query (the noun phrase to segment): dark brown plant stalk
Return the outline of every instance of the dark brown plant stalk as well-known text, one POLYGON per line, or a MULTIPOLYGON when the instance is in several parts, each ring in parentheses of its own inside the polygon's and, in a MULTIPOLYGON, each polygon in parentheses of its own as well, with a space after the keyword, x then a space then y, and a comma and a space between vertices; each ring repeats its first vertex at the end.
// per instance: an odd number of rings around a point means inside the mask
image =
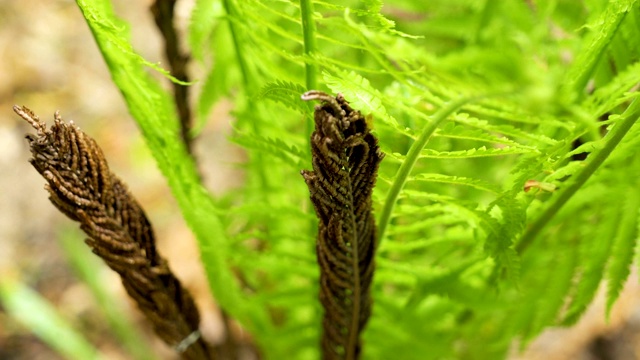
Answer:
POLYGON ((27 136, 32 154, 30 162, 47 181, 45 188, 49 191, 51 201, 57 208, 71 219, 80 223, 80 227, 88 236, 86 242, 95 254, 101 257, 109 267, 118 273, 127 292, 152 324, 157 335, 168 344, 176 349, 184 359, 211 359, 207 344, 199 335, 200 316, 192 297, 181 285, 157 250, 153 230, 143 210, 120 180, 110 171, 102 151, 93 139, 72 124, 65 123, 56 111, 54 125, 50 129, 30 110, 25 107, 14 106, 14 111, 37 131, 27 136))
POLYGON ((377 242, 375 221, 372 212, 372 192, 375 184, 378 166, 384 155, 379 149, 376 138, 371 134, 365 119, 359 111, 352 109, 341 94, 334 97, 319 91, 310 91, 302 95, 302 100, 322 100, 321 105, 317 105, 314 112, 315 130, 312 134, 311 141, 313 171, 301 171, 308 186, 319 223, 317 242, 317 258, 320 268, 320 300, 324 308, 322 344, 323 359, 358 359, 361 353, 360 335, 371 313, 372 302, 370 292, 374 270, 374 256, 377 242))
MULTIPOLYGON (((150 9, 154 16, 154 20, 164 39, 165 47, 165 55, 168 60, 172 75, 179 80, 188 82, 187 67, 189 56, 181 52, 179 40, 174 24, 174 16, 176 0, 156 0, 152 5, 150 9)), ((189 154, 193 156, 192 139, 190 133, 193 123, 191 109, 189 105, 189 87, 181 84, 173 83, 174 99, 178 112, 181 128, 181 136, 189 154)))
MULTIPOLYGON (((187 71, 187 66, 190 59, 190 55, 183 53, 180 49, 180 39, 174 24, 175 6, 178 0, 155 0, 150 9, 154 17, 155 23, 164 39, 165 49, 165 56, 168 60, 172 75, 181 81, 188 82, 189 78, 187 71)), ((193 138, 190 133, 193 126, 192 110, 189 104, 189 86, 173 83, 174 99, 180 120, 181 132, 181 137, 189 154, 195 159, 195 154, 193 150, 193 138)), ((252 343, 244 339, 237 339, 230 326, 230 319, 223 309, 219 309, 225 319, 223 323, 226 335, 225 340, 215 346, 216 357, 223 359, 237 359, 236 353, 242 348, 247 349, 253 354, 255 358, 259 358, 258 351, 252 343)))

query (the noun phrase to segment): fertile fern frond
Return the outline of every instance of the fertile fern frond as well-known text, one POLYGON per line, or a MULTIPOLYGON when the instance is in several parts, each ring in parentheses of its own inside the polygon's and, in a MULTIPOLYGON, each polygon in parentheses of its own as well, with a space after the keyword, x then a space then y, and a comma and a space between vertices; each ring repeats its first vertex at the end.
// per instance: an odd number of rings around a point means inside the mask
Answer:
POLYGON ((308 186, 319 223, 317 246, 318 263, 320 267, 320 301, 324 308, 322 347, 324 359, 358 359, 361 351, 360 335, 370 316, 372 307, 370 289, 373 279, 375 250, 377 246, 376 227, 372 211, 371 193, 375 184, 378 166, 384 155, 379 150, 376 138, 371 134, 361 113, 351 107, 341 94, 334 98, 318 91, 309 91, 302 96, 306 100, 322 100, 322 105, 316 107, 314 117, 316 127, 311 139, 313 163, 313 171, 303 171, 302 174, 308 186))
POLYGON ((51 202, 64 214, 72 220, 77 222, 88 237, 86 242, 95 254, 102 258, 109 267, 120 275, 124 288, 152 324, 157 335, 169 345, 176 347, 185 359, 204 359, 209 357, 209 346, 199 335, 200 314, 191 295, 181 284, 158 251, 153 230, 142 208, 129 192, 125 184, 111 172, 101 149, 95 141, 73 124, 65 123, 57 112, 54 124, 49 129, 29 108, 15 106, 14 111, 38 131, 36 135, 27 135, 33 158, 29 161, 47 181, 46 188, 50 195, 51 202))

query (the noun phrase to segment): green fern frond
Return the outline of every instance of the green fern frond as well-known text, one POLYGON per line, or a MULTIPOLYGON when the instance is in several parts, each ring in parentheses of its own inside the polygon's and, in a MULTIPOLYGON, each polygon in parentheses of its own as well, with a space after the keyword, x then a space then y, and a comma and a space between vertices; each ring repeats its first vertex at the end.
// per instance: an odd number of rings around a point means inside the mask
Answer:
MULTIPOLYGON (((510 155, 537 154, 537 151, 520 147, 503 147, 487 148, 485 145, 480 147, 466 150, 446 151, 440 151, 426 148, 422 150, 419 159, 465 159, 480 158, 504 156, 510 155)), ((406 158, 406 156, 396 152, 390 152, 390 157, 399 162, 403 162, 406 158)))
POLYGON ((296 146, 285 142, 283 140, 264 137, 252 134, 245 134, 238 131, 230 140, 246 148, 269 154, 284 161, 284 163, 299 168, 306 164, 306 154, 296 146))
POLYGON ((596 117, 600 117, 614 111, 618 107, 630 100, 633 95, 630 93, 640 80, 640 63, 635 63, 627 68, 625 71, 617 75, 612 81, 596 90, 593 95, 586 99, 582 106, 588 111, 596 117))
POLYGON ((219 303, 235 317, 248 326, 267 328, 269 324, 265 310, 250 305, 231 271, 225 264, 227 245, 227 237, 216 214, 214 202, 199 181, 199 176, 179 137, 177 116, 167 93, 141 69, 141 57, 133 51, 126 34, 112 24, 117 23, 108 1, 104 0, 92 4, 79 0, 78 4, 91 29, 111 72, 112 78, 122 93, 130 111, 140 126, 143 135, 157 162, 160 169, 166 178, 187 222, 197 236, 202 256, 207 258, 205 268, 210 286, 219 303))
POLYGON ((337 69, 336 74, 332 75, 327 72, 322 73, 324 80, 329 88, 336 93, 342 93, 350 102, 352 107, 359 109, 364 114, 374 114, 376 118, 381 120, 393 127, 399 127, 398 122, 392 117, 388 113, 381 100, 383 96, 377 89, 373 88, 367 79, 353 72, 345 72, 337 69))
POLYGON ((488 132, 463 126, 451 122, 444 125, 443 127, 436 130, 433 137, 441 137, 453 139, 477 141, 479 142, 504 145, 510 147, 518 147, 522 149, 527 149, 532 151, 536 151, 535 147, 524 145, 503 136, 498 136, 493 133, 488 132))
POLYGON ((413 182, 426 182, 450 184, 451 185, 467 186, 472 188, 490 193, 497 193, 496 186, 479 179, 474 179, 465 177, 453 176, 441 174, 420 173, 413 176, 408 177, 406 181, 413 182))
MULTIPOLYGON (((521 347, 523 348, 549 324, 554 324, 558 319, 567 295, 572 288, 576 269, 579 263, 578 251, 566 251, 559 255, 540 259, 534 263, 528 262, 527 264, 538 273, 537 282, 533 284, 529 284, 526 293, 521 294, 522 298, 535 298, 529 304, 521 306, 516 310, 520 321, 522 341, 521 347)), ((526 258, 523 262, 531 261, 526 258)))
POLYGON ((619 214, 617 209, 607 208, 605 211, 598 214, 595 217, 584 219, 591 222, 598 221, 599 225, 595 233, 592 231, 589 226, 585 227, 580 234, 580 242, 579 247, 581 267, 581 275, 577 283, 576 291, 572 298, 562 322, 566 325, 574 324, 583 314, 594 297, 604 274, 605 267, 611 251, 614 237, 619 221, 619 214))
POLYGON ((495 133, 514 138, 526 139, 535 143, 546 145, 553 145, 557 143, 557 140, 551 138, 545 135, 533 133, 518 129, 510 125, 495 125, 491 124, 487 121, 472 117, 465 113, 459 113, 453 116, 453 121, 473 128, 480 129, 489 133, 495 133))
POLYGON ((550 174, 544 178, 544 182, 556 182, 564 180, 569 177, 573 175, 582 169, 585 165, 583 161, 569 161, 566 165, 555 170, 550 174))
POLYGON ((178 79, 157 64, 148 61, 138 54, 127 40, 128 34, 128 29, 126 24, 114 17, 106 16, 105 12, 112 12, 110 3, 103 3, 89 4, 82 0, 78 0, 77 2, 81 9, 85 18, 90 25, 95 37, 100 36, 104 41, 138 65, 146 66, 158 72, 175 83, 183 85, 191 85, 178 79))
POLYGON ((637 191, 637 185, 633 185, 622 191, 624 202, 620 221, 617 232, 614 239, 613 247, 608 265, 606 270, 607 288, 607 296, 606 311, 607 317, 609 316, 613 305, 618 298, 625 282, 630 274, 632 262, 635 254, 638 237, 637 229, 640 205, 640 197, 637 191))
POLYGON ((520 234, 526 223, 526 208, 521 200, 514 197, 512 191, 507 191, 491 203, 487 210, 487 214, 492 214, 494 210, 499 209, 499 219, 497 219, 498 226, 493 229, 488 235, 485 244, 485 252, 494 258, 496 263, 496 274, 506 273, 507 279, 513 284, 518 284, 520 276, 520 259, 514 248, 514 242, 516 237, 520 234))
MULTIPOLYGON (((468 201, 445 195, 430 193, 422 191, 416 191, 409 189, 404 189, 397 199, 400 201, 410 201, 420 205, 426 200, 430 202, 442 203, 447 205, 446 209, 462 218, 473 228, 481 228, 487 230, 488 232, 497 230, 494 227, 495 223, 494 219, 485 212, 478 209, 479 205, 472 201, 468 201)), ((398 210, 394 211, 395 216, 404 216, 404 206, 399 206, 398 210)))
POLYGON ((606 10, 600 14, 599 18, 588 26, 593 32, 589 44, 581 51, 569 70, 566 75, 566 85, 564 89, 566 96, 580 98, 583 90, 597 63, 604 56, 604 52, 619 28, 621 23, 629 12, 636 7, 637 0, 619 0, 610 2, 609 3, 606 10))
POLYGON ((296 83, 278 80, 277 81, 264 85, 258 95, 258 99, 265 98, 278 102, 291 109, 304 114, 308 111, 308 107, 300 98, 301 94, 307 91, 303 86, 296 83))
POLYGON ((465 220, 455 215, 445 214, 432 216, 426 211, 422 216, 429 216, 428 219, 406 225, 396 225, 387 232, 388 236, 394 236, 412 234, 419 236, 425 234, 425 231, 432 229, 438 226, 443 226, 448 227, 457 225, 465 222, 465 220))
MULTIPOLYGON (((227 212, 231 217, 243 215, 251 217, 262 217, 266 216, 267 219, 274 221, 281 218, 281 215, 285 217, 300 219, 304 221, 310 221, 315 219, 313 215, 305 211, 294 204, 286 203, 280 203, 272 204, 267 210, 262 204, 247 202, 242 204, 236 205, 228 209, 227 212)), ((233 236, 244 240, 254 238, 275 241, 279 239, 291 239, 300 242, 306 238, 308 234, 293 233, 284 229, 271 229, 268 233, 263 230, 257 229, 252 231, 246 230, 233 236)))
POLYGON ((248 0, 242 5, 245 7, 251 7, 252 4, 258 11, 245 11, 243 13, 252 24, 253 28, 259 28, 261 33, 271 32, 284 40, 288 40, 292 44, 303 45, 303 40, 299 35, 291 33, 291 31, 279 25, 279 22, 272 21, 273 17, 287 20, 297 25, 300 25, 300 20, 289 16, 285 13, 276 10, 269 6, 265 5, 258 1, 248 0), (269 12, 272 16, 264 16, 269 12))
POLYGON ((224 14, 221 4, 213 0, 196 0, 189 22, 188 35, 188 42, 192 56, 200 62, 204 62, 205 52, 210 48, 209 44, 220 19, 224 14))
POLYGON ((425 149, 420 153, 420 158, 450 159, 462 159, 499 156, 513 155, 533 153, 532 151, 517 147, 487 148, 484 146, 467 150, 449 151, 438 151, 431 149, 425 149))
POLYGON ((604 147, 604 143, 601 139, 597 141, 591 141, 586 143, 579 146, 575 149, 565 154, 565 158, 570 158, 575 155, 582 154, 589 154, 601 149, 604 147))
POLYGON ((408 310, 416 307, 429 295, 436 294, 449 297, 451 288, 453 288, 452 283, 460 282, 460 277, 471 267, 477 264, 479 260, 474 258, 471 258, 449 269, 425 276, 420 278, 408 299, 405 306, 408 310))
POLYGON ((389 241, 382 243, 379 249, 381 254, 392 253, 396 254, 409 253, 426 250, 432 246, 444 243, 454 242, 461 244, 466 242, 472 245, 474 240, 469 228, 462 226, 455 226, 446 229, 446 234, 439 236, 431 236, 428 238, 418 238, 420 239, 404 242, 389 241))
MULTIPOLYGON (((210 112, 222 97, 230 96, 233 88, 242 83, 241 74, 241 70, 238 66, 233 52, 229 51, 223 52, 214 52, 212 64, 208 66, 208 71, 205 76, 203 84, 198 95, 196 107, 197 120, 194 132, 197 133, 206 125, 210 112)), ((216 27, 209 40, 212 48, 233 48, 233 44, 230 38, 229 30, 225 22, 216 27)))

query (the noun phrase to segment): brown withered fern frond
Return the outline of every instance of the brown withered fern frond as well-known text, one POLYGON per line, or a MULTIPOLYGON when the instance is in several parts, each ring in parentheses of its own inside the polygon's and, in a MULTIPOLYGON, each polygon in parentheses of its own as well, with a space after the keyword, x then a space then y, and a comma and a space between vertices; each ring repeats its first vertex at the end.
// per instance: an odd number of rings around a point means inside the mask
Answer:
POLYGON ((14 106, 14 111, 34 128, 37 133, 27 135, 32 155, 30 162, 47 181, 46 188, 54 205, 71 219, 80 223, 80 227, 88 236, 86 242, 95 254, 101 257, 109 267, 118 273, 127 292, 152 324, 157 335, 168 344, 173 347, 186 359, 211 359, 209 347, 199 335, 200 316, 192 297, 170 270, 166 261, 157 251, 152 227, 143 210, 121 181, 111 172, 101 150, 94 140, 72 124, 65 123, 56 111, 54 125, 49 129, 33 112, 25 107, 14 106))
POLYGON ((379 164, 384 155, 379 149, 376 138, 371 134, 364 117, 359 111, 352 109, 341 94, 334 97, 318 91, 310 91, 302 95, 302 100, 322 100, 321 105, 316 105, 314 115, 315 129, 311 137, 313 171, 301 171, 307 184, 319 222, 317 241, 317 258, 320 268, 320 300, 324 308, 322 344, 323 359, 358 359, 361 353, 360 335, 371 313, 372 302, 370 292, 374 270, 374 255, 376 247, 376 226, 372 211, 372 194, 379 164))

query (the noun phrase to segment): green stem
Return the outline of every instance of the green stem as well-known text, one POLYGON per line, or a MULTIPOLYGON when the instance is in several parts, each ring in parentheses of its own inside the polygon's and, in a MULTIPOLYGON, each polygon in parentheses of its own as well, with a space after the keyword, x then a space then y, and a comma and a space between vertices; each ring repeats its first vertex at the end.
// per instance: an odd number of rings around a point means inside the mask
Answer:
POLYGON ((385 232, 398 197, 406 181, 419 157, 420 152, 424 149, 428 141, 439 125, 452 113, 465 104, 476 98, 462 98, 452 101, 447 104, 432 116, 432 121, 427 124, 418 138, 411 146, 405 160, 401 165, 395 177, 386 199, 378 222, 379 226, 379 236, 380 242, 384 237, 385 232))
MULTIPOLYGON (((313 4, 311 0, 300 0, 301 16, 304 44, 304 52, 306 56, 305 65, 305 77, 307 90, 318 90, 317 76, 318 72, 318 65, 311 61, 311 57, 316 50, 316 28, 313 19, 313 4)), ((313 127, 312 117, 307 116, 306 125, 306 135, 310 137, 313 127)))
MULTIPOLYGON (((223 0, 223 4, 225 11, 229 17, 229 27, 231 34, 236 56, 242 75, 242 83, 248 99, 251 99, 254 87, 253 88, 252 80, 246 58, 241 46, 237 27, 234 22, 234 19, 239 19, 240 17, 232 0, 223 0)), ((267 176, 263 166, 261 153, 258 153, 255 160, 258 165, 258 175, 261 187, 267 187, 267 176)), ((259 114, 253 101, 249 100, 247 105, 251 114, 259 114)), ((258 122, 253 119, 252 124, 252 128, 255 134, 260 135, 260 127, 258 126, 258 122)))
POLYGON ((580 52, 570 68, 566 74, 566 78, 565 85, 563 90, 568 100, 577 98, 579 99, 584 96, 584 89, 592 76, 598 64, 605 54, 625 17, 636 5, 637 0, 623 0, 621 1, 612 1, 608 3, 608 7, 601 14, 599 19, 593 24, 598 24, 590 29, 592 32, 589 39, 589 44, 585 43, 584 50, 580 52))
MULTIPOLYGON (((315 37, 316 29, 313 19, 313 5, 311 0, 300 0, 301 14, 302 26, 304 41, 304 52, 309 58, 316 50, 316 41, 315 37)), ((317 65, 308 59, 305 63, 306 83, 307 90, 317 90, 317 77, 318 69, 317 65)))
POLYGON ((637 97, 622 115, 611 132, 608 140, 604 139, 605 143, 604 147, 597 152, 591 155, 592 160, 575 176, 575 180, 569 185, 560 190, 558 195, 534 223, 528 229, 522 237, 516 248, 519 254, 526 250, 541 231, 559 211, 562 207, 587 181, 608 157, 637 120, 637 117, 640 113, 640 101, 637 97))
POLYGON ((243 84, 247 92, 251 89, 249 72, 246 59, 245 60, 244 54, 241 50, 240 41, 239 42, 238 32, 233 19, 238 17, 237 11, 232 3, 232 0, 223 0, 223 4, 225 11, 229 17, 229 28, 231 33, 232 39, 234 45, 236 56, 242 75, 243 84))

